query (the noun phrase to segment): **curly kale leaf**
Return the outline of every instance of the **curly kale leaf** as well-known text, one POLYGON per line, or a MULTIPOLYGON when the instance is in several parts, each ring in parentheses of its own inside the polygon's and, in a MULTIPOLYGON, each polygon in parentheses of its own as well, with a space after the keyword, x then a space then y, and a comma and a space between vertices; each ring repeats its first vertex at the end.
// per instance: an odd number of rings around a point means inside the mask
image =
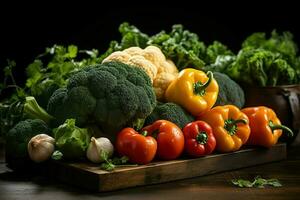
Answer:
MULTIPOLYGON (((287 65, 281 61, 280 61, 283 65, 279 71, 289 74, 282 74, 284 77, 276 83, 277 85, 282 84, 292 84, 300 82, 300 58, 298 55, 298 48, 297 44, 293 41, 293 35, 289 32, 284 32, 280 34, 274 30, 268 39, 265 33, 255 33, 251 35, 244 41, 242 45, 243 49, 264 49, 269 51, 275 54, 280 54, 279 58, 286 61, 287 65), (294 68, 292 69, 289 68, 294 68)), ((273 72, 271 73, 276 74, 277 72, 273 72)), ((271 77, 273 79, 275 78, 271 77)))
POLYGON ((205 61, 208 65, 209 64, 215 63, 219 55, 220 56, 234 56, 234 53, 225 45, 217 41, 214 41, 213 44, 209 45, 206 50, 206 54, 205 61))
POLYGON ((281 55, 264 49, 257 49, 245 48, 240 51, 238 55, 236 60, 226 69, 226 74, 230 76, 233 79, 240 83, 247 85, 272 86, 280 84, 291 84, 297 82, 296 75, 296 71, 284 60, 283 60, 281 55))
POLYGON ((177 24, 172 26, 172 31, 168 34, 164 31, 152 36, 148 42, 149 45, 155 45, 161 48, 166 57, 172 60, 175 64, 179 70, 183 69, 187 67, 193 67, 197 69, 202 69, 206 63, 200 58, 204 58, 206 53, 206 48, 204 43, 200 41, 198 35, 189 31, 184 29, 182 25, 177 24))

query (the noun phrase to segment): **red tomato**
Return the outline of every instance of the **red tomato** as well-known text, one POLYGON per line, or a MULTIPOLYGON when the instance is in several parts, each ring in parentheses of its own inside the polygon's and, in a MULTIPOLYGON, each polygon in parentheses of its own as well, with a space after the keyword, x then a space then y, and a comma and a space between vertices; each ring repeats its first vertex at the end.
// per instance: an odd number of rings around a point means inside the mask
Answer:
POLYGON ((117 135, 116 144, 115 146, 118 153, 122 156, 126 156, 128 157, 130 162, 140 164, 147 164, 151 162, 154 158, 157 150, 157 143, 155 139, 153 137, 144 135, 137 132, 132 128, 125 128, 117 135))
POLYGON ((151 135, 156 139, 158 147, 157 150, 157 156, 159 159, 168 160, 172 160, 178 158, 182 153, 184 149, 184 136, 181 130, 178 126, 171 122, 166 120, 158 120, 151 125, 147 126, 142 129, 142 131, 147 131, 148 134, 151 135))

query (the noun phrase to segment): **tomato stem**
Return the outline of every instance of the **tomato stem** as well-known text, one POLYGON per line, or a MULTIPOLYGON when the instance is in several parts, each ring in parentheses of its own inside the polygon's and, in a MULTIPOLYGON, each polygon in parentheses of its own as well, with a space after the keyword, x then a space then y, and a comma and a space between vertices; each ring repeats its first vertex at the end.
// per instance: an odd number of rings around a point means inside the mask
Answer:
POLYGON ((148 131, 145 130, 141 132, 141 136, 142 135, 146 137, 148 135, 148 131))

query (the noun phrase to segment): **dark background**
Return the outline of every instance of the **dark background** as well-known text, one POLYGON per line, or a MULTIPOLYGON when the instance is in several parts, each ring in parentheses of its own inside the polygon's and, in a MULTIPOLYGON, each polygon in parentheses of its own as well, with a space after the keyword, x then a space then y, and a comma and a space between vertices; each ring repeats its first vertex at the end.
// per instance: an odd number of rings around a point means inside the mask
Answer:
MULTIPOLYGON (((185 7, 175 7, 169 6, 163 7, 148 5, 146 1, 142 3, 146 5, 139 8, 131 6, 101 5, 94 3, 90 3, 84 5, 77 3, 63 5, 58 2, 47 2, 42 5, 36 4, 31 6, 12 3, 1 5, 0 9, 0 24, 1 28, 0 41, 0 68, 4 67, 8 58, 17 62, 17 68, 15 75, 20 83, 23 81, 25 76, 24 69, 33 60, 35 56, 43 52, 45 48, 54 44, 61 44, 65 45, 72 44, 78 45, 80 49, 86 49, 97 48, 101 54, 107 49, 108 45, 111 40, 120 40, 118 29, 119 24, 126 21, 136 26, 142 31, 150 35, 158 32, 162 30, 170 31, 172 25, 178 23, 182 24, 189 30, 198 34, 200 39, 208 44, 215 40, 219 40, 236 52, 239 50, 241 42, 249 35, 254 32, 261 31, 269 33, 276 28, 279 32, 288 30, 292 32, 297 43, 300 44, 300 37, 297 5, 278 3, 275 9, 268 6, 262 7, 258 4, 244 2, 240 8, 234 7, 225 8, 217 3, 210 5, 192 5, 185 7)), ((3 76, 1 69, 1 81, 3 76)))

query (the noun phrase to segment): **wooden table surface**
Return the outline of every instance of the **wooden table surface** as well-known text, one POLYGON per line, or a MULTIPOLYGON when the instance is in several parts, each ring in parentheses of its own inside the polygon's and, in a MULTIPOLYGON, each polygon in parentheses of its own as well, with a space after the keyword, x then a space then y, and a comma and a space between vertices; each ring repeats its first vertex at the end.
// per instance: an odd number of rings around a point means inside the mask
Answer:
POLYGON ((77 188, 72 187, 43 176, 25 176, 17 175, 6 167, 4 159, 3 145, 0 144, 0 200, 16 200, 20 199, 25 200, 61 200, 78 199, 82 200, 97 199, 128 199, 132 200, 136 199, 140 200, 155 199, 185 199, 189 200, 194 199, 243 199, 241 200, 250 199, 267 199, 271 200, 278 199, 300 199, 300 146, 288 146, 288 159, 283 161, 266 164, 222 173, 167 183, 126 189, 113 192, 99 193, 93 193, 77 188), (237 178, 253 179, 257 175, 267 178, 277 178, 283 185, 283 187, 277 188, 268 187, 263 189, 255 188, 238 188, 232 185, 230 180, 237 178))

